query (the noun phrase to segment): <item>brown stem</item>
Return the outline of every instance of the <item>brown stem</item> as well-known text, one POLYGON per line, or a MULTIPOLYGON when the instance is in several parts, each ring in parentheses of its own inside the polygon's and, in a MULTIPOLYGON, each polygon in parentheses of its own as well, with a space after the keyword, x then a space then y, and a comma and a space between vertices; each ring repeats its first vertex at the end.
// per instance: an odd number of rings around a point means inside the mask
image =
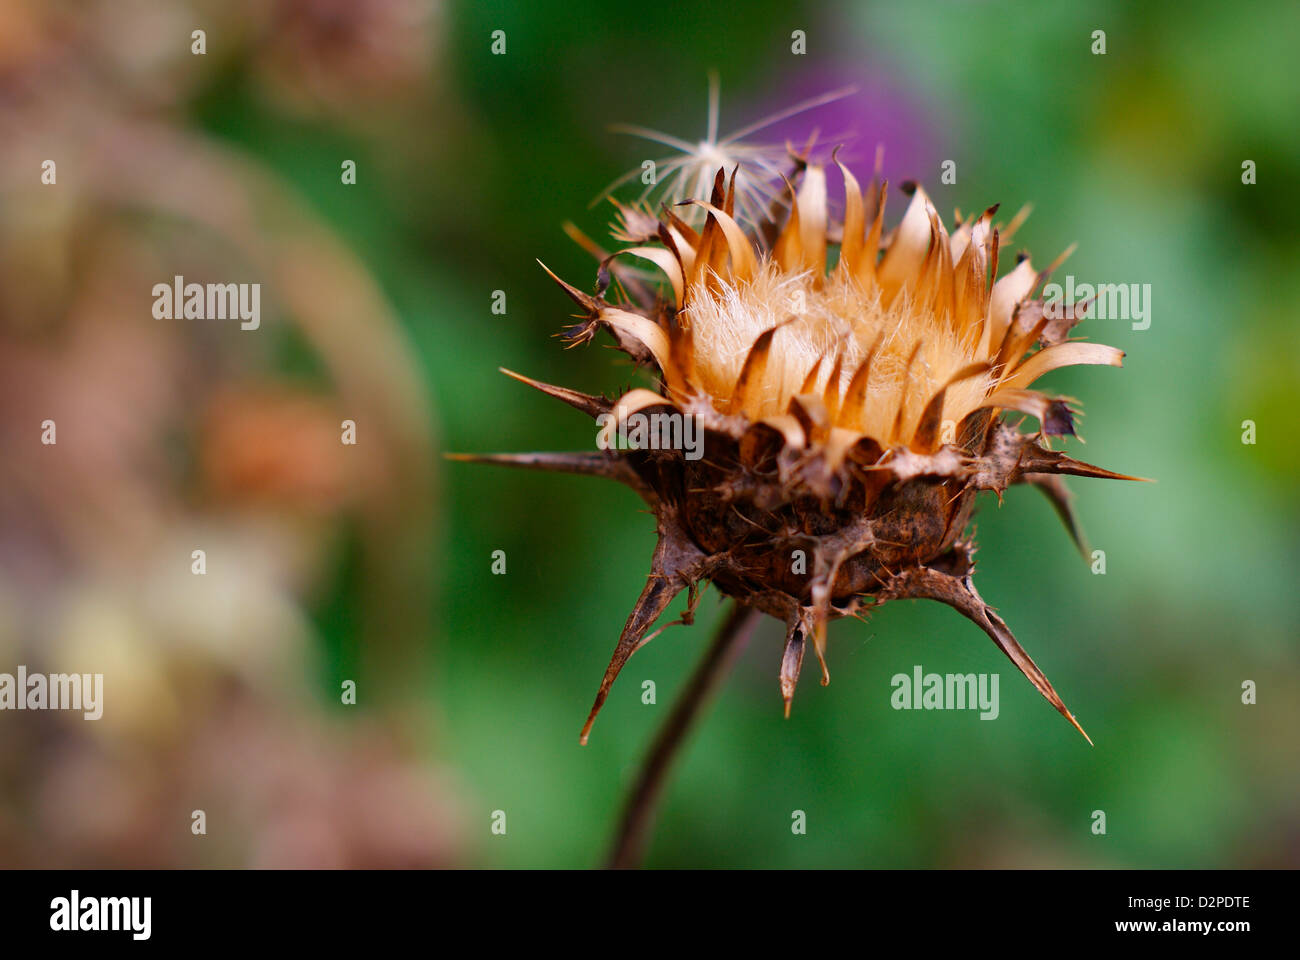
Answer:
POLYGON ((632 868, 641 864, 667 773, 689 730, 711 692, 728 668, 747 639, 760 614, 752 608, 734 604, 656 738, 643 764, 636 782, 625 803, 618 831, 606 862, 608 868, 632 868))

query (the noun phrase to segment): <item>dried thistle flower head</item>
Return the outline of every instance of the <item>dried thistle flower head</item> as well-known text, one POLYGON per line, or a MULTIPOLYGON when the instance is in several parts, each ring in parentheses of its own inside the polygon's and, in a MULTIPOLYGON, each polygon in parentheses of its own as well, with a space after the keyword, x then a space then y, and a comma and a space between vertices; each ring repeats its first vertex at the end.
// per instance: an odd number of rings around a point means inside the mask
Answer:
POLYGON ((638 416, 657 414, 693 422, 702 429, 702 456, 668 443, 590 452, 472 456, 465 459, 608 477, 636 489, 657 516, 658 540, 648 580, 623 630, 580 738, 584 742, 616 676, 676 595, 690 591, 683 622, 691 622, 701 582, 785 622, 788 630, 778 678, 787 716, 807 644, 812 643, 826 684, 825 624, 901 597, 944 601, 980 626, 1058 711, 1083 732, 1050 683, 972 584, 974 541, 964 535, 977 494, 1027 482, 1045 491, 1079 542, 1061 474, 1133 480, 1051 450, 1051 437, 1074 434, 1074 411, 1066 400, 1031 388, 1041 376, 1059 367, 1081 364, 1121 365, 1121 350, 1066 338, 1086 307, 1054 309, 1032 295, 1051 269, 1038 273, 1026 257, 997 279, 1000 251, 1015 229, 994 226, 995 206, 948 232, 924 190, 908 184, 911 201, 897 229, 883 233, 886 184, 874 180, 865 197, 852 173, 839 162, 845 186, 843 216, 832 223, 824 168, 795 156, 788 196, 749 231, 736 218, 738 171, 717 170, 709 201, 686 200, 704 214, 698 231, 668 206, 657 216, 623 206, 614 235, 635 244, 610 256, 578 235, 603 260, 593 296, 555 278, 583 314, 565 334, 574 345, 605 331, 657 384, 610 400, 512 375, 600 420, 605 442, 638 416), (626 269, 628 255, 653 263, 666 278, 658 291, 626 269), (1000 418, 1003 412, 1026 415, 1016 427, 1000 418), (829 270, 828 248, 838 239, 838 259, 829 270), (1020 431, 1030 417, 1039 429, 1020 431))

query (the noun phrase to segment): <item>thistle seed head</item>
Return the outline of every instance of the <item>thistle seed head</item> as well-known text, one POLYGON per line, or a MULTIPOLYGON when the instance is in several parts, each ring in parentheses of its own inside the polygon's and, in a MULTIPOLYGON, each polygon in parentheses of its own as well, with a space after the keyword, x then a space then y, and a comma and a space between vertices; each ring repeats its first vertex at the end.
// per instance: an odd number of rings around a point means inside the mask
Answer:
POLYGON ((1133 480, 1052 450, 1051 437, 1073 434, 1075 411, 1068 400, 1032 388, 1039 378, 1058 367, 1083 364, 1121 365, 1122 351, 1067 337, 1087 308, 1051 309, 1033 295, 1054 266, 1039 272, 1025 256, 998 278, 1002 250, 1019 223, 998 227, 995 206, 947 231, 925 190, 906 184, 911 201, 895 230, 883 229, 887 185, 876 178, 866 192, 838 160, 845 187, 842 217, 831 214, 824 168, 795 156, 783 202, 772 202, 763 221, 746 227, 736 215, 738 170, 717 169, 708 199, 689 199, 699 230, 673 208, 620 207, 613 234, 631 245, 612 254, 571 230, 601 261, 593 294, 554 278, 582 313, 564 335, 572 346, 606 332, 651 377, 654 389, 638 388, 612 400, 513 376, 604 422, 606 439, 637 414, 660 413, 692 418, 703 430, 702 456, 679 449, 601 449, 593 452, 471 456, 467 459, 609 477, 636 489, 656 516, 658 537, 649 578, 622 631, 581 736, 582 743, 624 663, 651 638, 650 628, 679 592, 688 591, 687 624, 705 580, 740 602, 781 619, 787 627, 778 685, 788 713, 807 645, 812 646, 827 684, 826 623, 902 597, 938 599, 977 623, 1057 710, 1084 733, 1048 681, 973 585, 974 542, 965 532, 977 494, 1030 483, 1048 495, 1081 548, 1061 474, 1133 480), (655 285, 628 268, 632 257, 653 265, 664 279, 655 285), (1023 415, 1016 426, 1002 419, 1006 413, 1023 415))

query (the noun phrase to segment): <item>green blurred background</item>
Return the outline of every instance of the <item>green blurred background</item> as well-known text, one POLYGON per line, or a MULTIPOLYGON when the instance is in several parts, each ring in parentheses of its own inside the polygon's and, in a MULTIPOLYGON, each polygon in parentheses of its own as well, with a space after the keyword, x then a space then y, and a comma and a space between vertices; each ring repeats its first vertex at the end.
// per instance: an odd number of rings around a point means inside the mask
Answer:
MULTIPOLYGON (((980 584, 1097 743, 1090 749, 972 625, 938 604, 900 603, 830 628, 830 687, 807 676, 785 721, 776 684, 784 627, 765 621, 688 745, 666 793, 648 864, 663 867, 1271 867, 1300 865, 1300 688, 1295 413, 1286 413, 1300 370, 1300 242, 1293 228, 1300 162, 1299 8, 1293 3, 780 3, 637 5, 601 0, 532 3, 288 0, 282 3, 15 5, 0 18, 0 77, 14 97, 19 156, 42 156, 41 122, 79 96, 95 122, 160 130, 215 166, 211 184, 191 165, 163 162, 162 180, 189 170, 196 194, 229 193, 205 228, 230 242, 222 217, 247 201, 255 211, 236 260, 272 285, 300 258, 305 294, 284 298, 254 347, 229 329, 176 345, 195 414, 161 413, 150 444, 165 452, 171 498, 197 523, 269 522, 302 555, 281 589, 304 639, 289 669, 306 691, 292 721, 275 705, 247 733, 304 723, 326 753, 362 723, 378 732, 309 786, 279 780, 270 794, 355 789, 388 754, 410 777, 318 820, 320 837, 362 818, 394 822, 393 835, 333 857, 315 855, 321 838, 233 840, 220 856, 140 832, 143 853, 100 824, 94 863, 583 867, 599 862, 640 757, 703 649, 723 607, 710 592, 694 628, 672 627, 630 661, 584 749, 576 735, 649 563, 654 524, 632 492, 596 481, 442 462, 441 453, 590 448, 591 426, 580 414, 498 374, 498 366, 594 393, 628 385, 632 371, 600 346, 564 352, 553 338, 571 307, 534 261, 589 289, 594 265, 559 229, 567 219, 601 239, 610 211, 589 204, 620 173, 664 152, 606 129, 618 121, 703 137, 708 71, 720 74, 724 131, 846 82, 860 92, 799 122, 849 139, 845 154, 865 182, 878 141, 890 181, 921 180, 942 211, 1036 206, 1014 242, 1044 264, 1073 241, 1080 246, 1057 279, 1151 284, 1151 328, 1089 320, 1078 333, 1126 350, 1125 369, 1079 368, 1052 373, 1045 385, 1084 401, 1086 445, 1071 454, 1157 483, 1072 482, 1085 534, 1107 556, 1104 576, 1079 559, 1045 500, 1021 487, 979 509, 980 584), (233 388, 254 408, 266 389, 319 405, 321 423, 364 409, 357 463, 319 467, 341 478, 302 523, 304 477, 275 485, 221 477, 206 447, 214 402, 233 388), (890 677, 918 663, 928 671, 1001 674, 1001 714, 892 711, 890 677), (360 705, 338 704, 339 683, 360 676, 360 705), (187 49, 193 28, 207 28, 204 58, 187 49), (340 184, 342 160, 357 161, 357 184, 340 184), (791 834, 791 811, 807 811, 807 835, 791 834), (956 160, 957 184, 940 183, 940 163, 956 160), (658 705, 641 703, 642 681, 657 682, 658 705), (505 836, 489 833, 493 810, 508 816, 505 836), (506 551, 507 575, 492 575, 492 551, 506 551), (806 31, 807 54, 791 54, 793 30, 806 31), (1245 680, 1258 684, 1258 704, 1241 704, 1245 680), (1244 160, 1257 163, 1258 184, 1242 184, 1244 160), (1106 55, 1092 54, 1093 30, 1106 31, 1106 55), (1242 421, 1256 423, 1258 443, 1242 444, 1242 421), (1092 833, 1093 810, 1106 812, 1106 835, 1092 833), (494 30, 505 31, 507 53, 491 54, 494 30)), ((67 320, 88 274, 87 244, 130 247, 167 217, 114 193, 117 179, 68 202, 103 210, 93 229, 67 211, 53 240, 60 296, 6 293, 6 341, 67 359, 67 320)), ((34 615, 35 601, 92 578, 55 535, 27 529, 14 506, 4 531, 25 546, 6 572, 11 642, 32 661, 57 614, 34 615), (35 595, 17 572, 45 539, 53 557, 35 595)), ((0 844, 10 863, 27 863, 42 796, 23 777, 52 777, 48 792, 84 790, 82 767, 58 775, 11 745, 0 844)), ((199 750, 196 732, 159 745, 135 728, 99 762, 106 774, 199 750)), ((6 250, 24 250, 48 200, 14 199, 32 168, 6 174, 6 250)), ((189 782, 139 803, 190 810, 204 790, 189 782)), ((108 154, 83 144, 75 112, 58 126, 91 170, 108 154)), ((132 132, 126 167, 148 169, 160 153, 132 132)), ((247 746, 221 770, 239 807, 247 746)), ((197 701, 176 697, 225 717, 230 690, 197 701)), ((26 393, 6 409, 7 430, 29 413, 26 393)), ((241 682, 239 697, 278 704, 277 695, 241 682)), ((119 573, 108 590, 130 593, 144 573, 119 573)), ((137 629, 165 647, 166 621, 137 629)), ((16 351, 11 366, 48 374, 16 351)), ((246 563, 270 548, 250 538, 246 563)), ((251 443, 235 414, 235 446, 251 443)), ((167 684, 193 682, 172 664, 167 684)), ((38 827, 52 844, 64 826, 38 827)), ((84 845, 62 859, 85 864, 84 845)))

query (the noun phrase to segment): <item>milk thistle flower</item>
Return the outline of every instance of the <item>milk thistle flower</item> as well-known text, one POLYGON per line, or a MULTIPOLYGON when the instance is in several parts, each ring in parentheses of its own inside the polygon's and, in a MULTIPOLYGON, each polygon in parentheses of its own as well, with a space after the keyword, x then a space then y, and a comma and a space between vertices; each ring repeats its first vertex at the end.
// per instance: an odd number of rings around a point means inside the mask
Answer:
POLYGON ((603 442, 642 414, 691 418, 703 427, 703 454, 693 458, 670 445, 627 449, 606 441, 594 452, 507 454, 464 458, 523 467, 607 477, 632 487, 655 513, 658 537, 648 580, 622 631, 579 739, 584 743, 614 681, 632 654, 656 635, 650 628, 682 590, 690 597, 682 622, 691 623, 701 584, 709 582, 742 605, 783 620, 786 636, 778 679, 787 717, 807 647, 812 646, 827 684, 826 625, 896 599, 928 597, 951 606, 978 625, 1054 707, 1087 738, 1046 677, 973 585, 975 543, 967 530, 977 494, 1029 483, 1045 492, 1082 548, 1061 475, 1134 480, 1052 450, 1052 439, 1075 434, 1074 401, 1031 388, 1041 376, 1061 367, 1083 364, 1122 365, 1120 349, 1068 338, 1087 305, 1061 308, 1033 296, 1052 268, 1039 272, 1025 255, 998 278, 1003 249, 1022 217, 1004 228, 995 224, 996 205, 947 229, 923 188, 905 183, 911 201, 895 230, 884 231, 887 184, 876 175, 865 193, 850 170, 832 156, 845 184, 842 216, 831 214, 825 168, 790 150, 785 192, 755 221, 753 198, 737 213, 744 176, 738 166, 716 169, 707 198, 688 194, 652 213, 644 204, 620 205, 612 233, 625 247, 612 254, 571 230, 602 261, 592 294, 551 275, 581 312, 563 335, 572 346, 606 333, 654 382, 610 400, 505 372, 601 421, 603 442), (650 262, 663 276, 658 285, 627 269, 627 257, 650 262))

